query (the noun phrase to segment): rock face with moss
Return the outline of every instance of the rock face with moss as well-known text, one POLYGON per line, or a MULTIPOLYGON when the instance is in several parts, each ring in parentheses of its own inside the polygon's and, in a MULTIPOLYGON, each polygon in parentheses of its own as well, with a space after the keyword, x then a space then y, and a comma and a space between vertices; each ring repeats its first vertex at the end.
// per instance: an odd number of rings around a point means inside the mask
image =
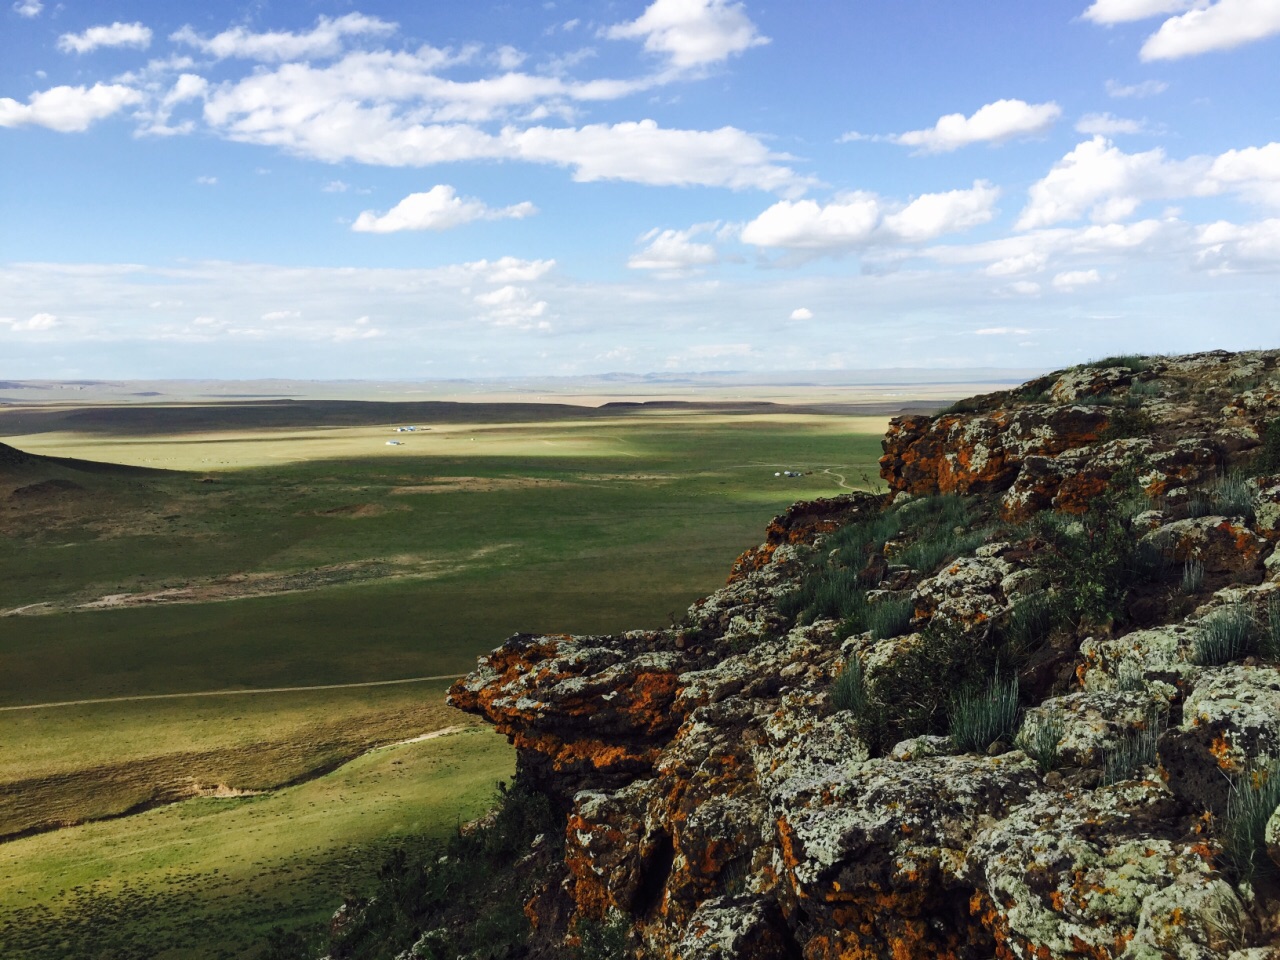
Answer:
POLYGON ((726 588, 695 604, 680 627, 608 637, 513 637, 452 688, 452 703, 486 717, 518 746, 522 780, 548 797, 563 826, 563 853, 526 881, 529 957, 573 956, 586 932, 606 922, 625 939, 624 955, 648 959, 994 958, 1222 958, 1258 960, 1280 954, 1280 618, 1280 352, 1104 360, 963 403, 951 413, 895 419, 885 440, 882 470, 890 495, 854 494, 797 506, 771 524, 766 542, 738 559, 726 588))

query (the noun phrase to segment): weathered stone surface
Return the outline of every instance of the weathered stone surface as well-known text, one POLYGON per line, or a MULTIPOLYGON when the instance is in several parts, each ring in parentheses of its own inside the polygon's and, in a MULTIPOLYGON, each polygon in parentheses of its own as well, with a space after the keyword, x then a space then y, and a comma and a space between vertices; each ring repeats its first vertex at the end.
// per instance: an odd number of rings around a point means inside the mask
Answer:
POLYGON ((1066 766, 1092 767, 1101 765, 1106 751, 1114 749, 1122 739, 1148 727, 1162 713, 1168 710, 1168 702, 1156 693, 1145 691, 1083 692, 1048 699, 1025 713, 1021 737, 1031 738, 1042 725, 1055 722, 1062 725, 1062 734, 1058 743, 1059 762, 1066 766))
POLYGON ((956 559, 936 575, 921 582, 913 593, 913 606, 917 621, 924 621, 937 616, 965 626, 975 626, 988 622, 1009 606, 1002 585, 1016 569, 1014 565, 1000 556, 976 556, 956 559))
POLYGON ((1254 529, 1263 536, 1273 540, 1280 538, 1280 476, 1274 475, 1255 478, 1250 482, 1255 492, 1255 518, 1254 529))
POLYGON ((1049 390, 1050 396, 1058 403, 1069 404, 1086 397, 1096 397, 1111 393, 1133 381, 1133 375, 1128 369, 1120 367, 1099 368, 1086 366, 1064 372, 1049 390))
POLYGON ((1207 573, 1224 573, 1237 574, 1260 571, 1271 545, 1256 534, 1239 518, 1214 517, 1210 516, 1175 521, 1159 528, 1143 537, 1143 541, 1149 543, 1177 562, 1182 563, 1192 560, 1202 563, 1207 573))
POLYGON ((1160 896, 1185 876, 1210 879, 1214 874, 1206 850, 1168 838, 1177 801, 1159 781, 1133 781, 1072 796, 1052 793, 1038 794, 978 835, 969 850, 970 877, 983 892, 979 900, 1010 957, 1094 957, 1143 956, 1126 952, 1144 920, 1163 929, 1160 896))
POLYGON ((1098 408, 1073 406, 1065 407, 1030 407, 983 416, 895 417, 884 440, 881 474, 892 490, 919 494, 942 493, 978 493, 999 491, 1009 487, 1026 457, 1051 455, 1098 441, 1108 421, 1107 413, 1098 408))
POLYGON ((1183 706, 1182 722, 1160 739, 1159 753, 1162 766, 1168 771, 1170 788, 1193 807, 1223 811, 1229 789, 1228 775, 1243 772, 1256 757, 1280 757, 1280 671, 1275 666, 1230 665, 1200 669, 1190 680, 1194 685, 1183 706))
POLYGON ((786 960, 800 960, 799 946, 789 936, 775 901, 764 897, 720 897, 704 902, 693 915, 683 936, 670 956, 675 960, 786 960))
POLYGON ((1183 684, 1183 678, 1195 671, 1190 661, 1196 634, 1196 627, 1182 622, 1144 630, 1139 630, 1117 637, 1088 637, 1080 645, 1081 662, 1077 668, 1077 677, 1085 691, 1115 691, 1139 681, 1145 684, 1162 684, 1164 690, 1171 691, 1183 684))
POLYGON ((836 497, 798 502, 782 514, 772 520, 767 529, 764 544, 750 548, 737 558, 732 566, 729 578, 731 584, 770 562, 777 547, 785 544, 810 543, 817 537, 849 522, 857 517, 871 514, 882 506, 883 498, 864 493, 856 493, 836 497))
POLYGON ((541 787, 562 796, 576 791, 578 784, 601 783, 603 774, 619 784, 650 770, 664 744, 675 732, 682 718, 671 710, 679 689, 678 675, 690 665, 690 657, 674 649, 674 640, 669 633, 637 632, 620 637, 514 636, 450 691, 450 704, 485 716, 521 750, 520 757, 541 787))

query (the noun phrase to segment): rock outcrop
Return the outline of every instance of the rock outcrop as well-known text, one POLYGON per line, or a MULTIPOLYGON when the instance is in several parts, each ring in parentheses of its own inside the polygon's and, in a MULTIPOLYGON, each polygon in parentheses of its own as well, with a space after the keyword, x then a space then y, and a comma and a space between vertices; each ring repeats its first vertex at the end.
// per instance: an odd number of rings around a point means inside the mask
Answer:
POLYGON ((531 956, 562 956, 584 922, 622 918, 634 957, 691 960, 916 958, 1129 960, 1280 957, 1280 891, 1268 868, 1280 865, 1280 810, 1242 827, 1239 797, 1280 797, 1280 668, 1280 478, 1239 476, 1280 457, 1267 443, 1280 412, 1280 356, 1277 352, 1103 361, 965 403, 958 412, 895 419, 880 463, 891 497, 855 494, 798 505, 770 525, 765 542, 736 561, 726 588, 692 606, 682 626, 610 637, 514 636, 453 687, 451 702, 486 718, 518 747, 522 777, 549 796, 564 816, 564 858, 531 889, 527 915, 543 919, 530 940, 531 956))

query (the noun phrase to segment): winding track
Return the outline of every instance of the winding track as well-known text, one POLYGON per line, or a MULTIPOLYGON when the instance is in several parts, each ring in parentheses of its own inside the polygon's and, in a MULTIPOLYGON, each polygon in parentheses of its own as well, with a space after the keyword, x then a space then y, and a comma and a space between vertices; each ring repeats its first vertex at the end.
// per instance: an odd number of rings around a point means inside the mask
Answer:
POLYGON ((847 483, 845 475, 836 472, 828 468, 824 468, 822 472, 836 478, 839 487, 843 489, 852 491, 855 489, 847 483))
POLYGON ((231 696, 359 688, 458 679, 466 674, 459 674, 337 684, 245 689, 223 689, 219 690, 97 698, 7 706, 0 707, 0 712, 9 711, 45 709, 86 705, 198 697, 231 696))

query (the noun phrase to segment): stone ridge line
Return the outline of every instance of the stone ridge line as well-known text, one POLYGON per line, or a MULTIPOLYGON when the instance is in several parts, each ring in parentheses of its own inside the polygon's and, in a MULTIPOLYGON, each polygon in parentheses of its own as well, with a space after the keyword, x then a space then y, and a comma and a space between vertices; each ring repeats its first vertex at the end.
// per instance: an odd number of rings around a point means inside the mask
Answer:
POLYGON ((44 709, 85 705, 194 697, 228 696, 359 688, 458 679, 466 674, 455 674, 376 681, 321 685, 246 689, 228 689, 179 693, 172 693, 88 699, 7 706, 0 706, 0 712, 10 711, 44 709))

